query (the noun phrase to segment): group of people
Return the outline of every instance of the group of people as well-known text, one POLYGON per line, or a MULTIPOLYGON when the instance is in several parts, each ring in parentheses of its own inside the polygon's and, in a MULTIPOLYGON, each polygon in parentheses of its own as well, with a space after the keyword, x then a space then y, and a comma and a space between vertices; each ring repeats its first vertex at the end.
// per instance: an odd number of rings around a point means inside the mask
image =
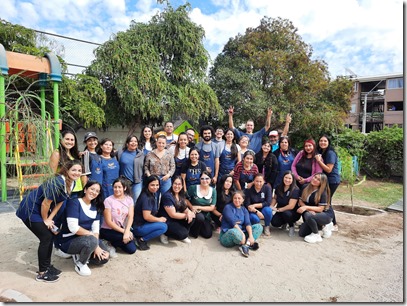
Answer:
POLYGON ((244 257, 249 257, 249 250, 259 249, 258 239, 261 235, 270 236, 272 227, 288 229, 289 237, 295 236, 295 223, 302 217, 303 221, 297 234, 309 243, 321 242, 320 229, 324 238, 330 237, 337 224, 331 202, 332 197, 340 182, 338 159, 327 135, 321 136, 317 145, 313 139, 307 139, 299 153, 292 147, 288 134, 291 115, 287 115, 284 129, 281 135, 275 130, 269 132, 272 110, 268 108, 265 125, 261 130, 254 132, 254 120, 247 121, 245 133, 234 127, 233 120, 234 108, 229 107, 229 125, 227 129, 205 125, 200 128, 200 142, 194 143, 195 130, 189 129, 177 135, 173 133, 174 127, 172 122, 165 122, 164 131, 155 135, 152 126, 143 126, 140 137, 129 135, 122 148, 116 150, 112 139, 104 138, 100 142, 95 132, 87 132, 84 137, 84 150, 79 152, 76 134, 71 131, 62 131, 59 148, 50 156, 50 166, 55 175, 24 197, 16 213, 24 223, 40 240, 38 251, 39 270, 35 280, 47 282, 57 281, 62 272, 51 264, 51 253, 54 245, 56 255, 67 258, 72 257, 75 271, 82 276, 92 275, 88 264, 103 265, 116 255, 116 247, 129 254, 150 248, 148 241, 158 237, 163 244, 169 244, 168 238, 191 244, 191 238, 211 238, 214 231, 218 232, 221 245, 228 247, 237 246, 244 257))

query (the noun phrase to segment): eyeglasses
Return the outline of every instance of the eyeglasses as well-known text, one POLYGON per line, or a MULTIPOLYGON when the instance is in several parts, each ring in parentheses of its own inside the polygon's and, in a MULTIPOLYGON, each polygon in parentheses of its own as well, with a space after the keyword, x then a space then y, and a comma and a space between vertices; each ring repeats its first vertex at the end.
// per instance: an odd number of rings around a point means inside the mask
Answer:
POLYGON ((208 177, 201 177, 200 180, 210 180, 210 178, 208 177))

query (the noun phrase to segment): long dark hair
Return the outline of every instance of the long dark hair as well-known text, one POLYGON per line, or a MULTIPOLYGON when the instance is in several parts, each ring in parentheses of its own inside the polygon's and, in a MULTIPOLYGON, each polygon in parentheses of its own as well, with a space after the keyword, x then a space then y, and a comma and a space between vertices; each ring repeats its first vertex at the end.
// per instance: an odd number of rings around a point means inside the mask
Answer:
POLYGON ((70 151, 70 155, 75 159, 80 159, 79 154, 77 137, 74 131, 66 129, 68 130, 63 130, 61 133, 60 141, 58 150, 60 155, 60 156, 58 164, 61 168, 67 161, 71 160, 69 156, 68 155, 66 148, 62 145, 62 140, 65 136, 68 133, 73 135, 75 140, 75 144, 74 145, 69 151, 70 151))
POLYGON ((284 193, 289 192, 289 195, 292 195, 292 191, 295 189, 298 189, 294 175, 291 170, 288 170, 284 172, 282 179, 282 183, 278 186, 276 190, 276 194, 281 197, 285 196, 284 195, 284 193), (292 179, 292 182, 290 186, 289 187, 288 191, 285 192, 284 189, 285 185, 284 184, 284 177, 287 175, 291 175, 292 179))
MULTIPOLYGON (((152 126, 146 125, 142 128, 140 135, 140 137, 138 141, 139 142, 139 146, 137 146, 141 149, 143 149, 146 143, 146 139, 144 135, 144 132, 146 128, 148 128, 150 129, 152 134, 150 140, 151 148, 154 149, 155 149, 155 146, 156 140, 154 137, 154 131, 152 126)), ((135 137, 134 135, 133 137, 135 137)))
POLYGON ((255 156, 254 163, 259 166, 260 165, 264 165, 264 167, 271 168, 272 166, 272 146, 269 140, 265 138, 262 141, 262 146, 265 144, 269 144, 270 146, 270 150, 267 155, 263 162, 263 150, 261 146, 261 150, 255 154, 255 156))
MULTIPOLYGON (((180 136, 185 135, 187 138, 188 141, 188 137, 186 133, 187 132, 182 132, 180 133, 179 133, 177 142, 176 143, 174 151, 174 157, 177 157, 179 153, 180 149, 179 141, 180 137, 180 136)), ((188 146, 187 147, 188 149, 188 146)))
POLYGON ((176 180, 179 180, 182 185, 182 187, 179 193, 178 192, 179 201, 176 201, 174 205, 177 211, 186 211, 184 210, 188 207, 187 206, 185 199, 186 199, 185 192, 183 186, 183 181, 181 177, 182 176, 175 176, 172 181, 172 185, 170 189, 170 191, 174 197, 175 199, 175 193, 173 189, 173 185, 176 180))
POLYGON ((103 151, 101 147, 107 142, 110 141, 112 144, 112 151, 110 153, 110 157, 115 157, 114 147, 114 143, 111 139, 107 138, 103 138, 105 139, 102 139, 98 147, 96 152, 98 153, 96 154, 102 155, 103 151))
POLYGON ((188 167, 191 166, 191 154, 194 150, 195 151, 198 153, 198 165, 199 163, 199 154, 200 156, 199 151, 196 147, 192 147, 189 152, 189 154, 187 162, 188 167))
POLYGON ((143 181, 144 186, 143 187, 142 192, 144 192, 150 197, 154 197, 154 194, 151 193, 148 188, 149 184, 154 181, 157 180, 159 183, 160 185, 160 180, 158 176, 156 175, 151 175, 145 179, 145 182, 143 181))
POLYGON ((94 185, 99 185, 100 189, 100 191, 97 197, 91 201, 91 204, 96 206, 97 211, 100 213, 101 213, 105 210, 104 201, 103 189, 100 183, 94 180, 89 180, 83 188, 83 189, 81 192, 81 197, 83 197, 85 193, 86 190, 90 187, 94 185))
POLYGON ((332 145, 331 146, 331 141, 330 137, 326 134, 322 134, 324 135, 321 135, 318 141, 317 147, 317 151, 321 154, 323 159, 325 160, 327 152, 330 150, 334 151, 336 153, 332 145), (325 137, 328 141, 328 147, 326 149, 322 149, 319 145, 319 140, 323 137, 325 137))
POLYGON ((127 178, 123 176, 119 176, 117 179, 116 178, 112 184, 113 188, 114 186, 118 181, 123 186, 124 192, 125 195, 130 196, 132 195, 130 182, 127 178))
POLYGON ((68 170, 72 168, 75 165, 80 165, 82 169, 82 173, 83 171, 83 167, 82 163, 79 159, 75 159, 73 160, 69 160, 65 163, 62 166, 59 171, 59 174, 64 176, 65 178, 65 183, 67 194, 71 194, 71 192, 73 181, 69 176, 68 174, 68 170))
POLYGON ((218 200, 220 198, 223 202, 227 204, 228 198, 226 194, 225 193, 224 184, 227 178, 232 178, 232 184, 229 190, 229 195, 231 196, 236 190, 236 188, 234 184, 233 176, 230 174, 226 174, 222 175, 216 187, 217 195, 218 200))
POLYGON ((223 138, 224 138, 226 142, 226 133, 230 131, 231 132, 233 133, 233 137, 234 137, 232 141, 231 150, 231 155, 232 159, 236 159, 236 158, 238 154, 238 149, 236 143, 236 135, 233 129, 227 128, 224 132, 223 138))

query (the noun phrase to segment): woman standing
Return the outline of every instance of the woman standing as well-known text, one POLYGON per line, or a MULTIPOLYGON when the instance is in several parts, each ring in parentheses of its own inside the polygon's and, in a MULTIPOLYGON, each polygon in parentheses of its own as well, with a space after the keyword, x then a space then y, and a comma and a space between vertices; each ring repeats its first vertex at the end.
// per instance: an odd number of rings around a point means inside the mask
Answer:
POLYGON ((322 228, 324 238, 330 238, 333 225, 332 223, 333 215, 331 210, 329 210, 330 202, 330 192, 326 175, 322 173, 317 173, 313 176, 309 185, 303 189, 299 202, 299 207, 296 211, 301 214, 304 222, 301 225, 299 231, 299 236, 304 238, 305 241, 309 243, 321 242, 322 239, 319 233, 319 227, 325 226, 322 228))
POLYGON ((226 247, 232 247, 239 244, 239 249, 243 256, 248 257, 249 255, 249 247, 256 251, 259 247, 256 241, 260 236, 262 232, 262 226, 258 224, 251 225, 248 210, 243 206, 244 198, 244 193, 241 191, 236 191, 233 195, 233 202, 225 206, 222 221, 220 236, 219 240, 222 245, 226 247))
POLYGON ((266 138, 262 142, 261 150, 255 155, 255 160, 254 162, 258 168, 259 172, 263 175, 266 183, 273 189, 274 187, 278 169, 278 164, 276 156, 271 152, 271 144, 266 138))
POLYGON ((168 244, 168 237, 187 243, 191 243, 191 241, 188 237, 190 228, 193 224, 195 220, 195 215, 188 207, 186 203, 185 193, 183 189, 183 183, 180 176, 176 176, 173 180, 171 189, 162 196, 158 215, 166 218, 166 222, 168 227, 166 233, 160 236, 161 243, 168 244))
POLYGON ((122 175, 126 178, 131 182, 131 192, 135 204, 140 194, 142 189, 143 171, 145 155, 144 156, 143 150, 138 147, 139 141, 135 135, 129 135, 127 138, 123 147, 118 153, 119 164, 120 168, 120 175, 122 175))
POLYGON ((159 196, 163 194, 168 191, 171 187, 171 178, 175 171, 175 163, 174 156, 165 148, 166 144, 166 138, 163 134, 157 137, 156 145, 156 149, 154 149, 148 153, 145 159, 144 168, 145 175, 148 177, 154 175, 158 177, 160 181, 158 194, 156 194, 158 202, 159 196))
POLYGON ((113 185, 114 194, 105 199, 104 202, 105 209, 103 213, 103 221, 100 232, 102 239, 105 239, 111 243, 114 248, 121 248, 125 253, 132 254, 136 252, 136 247, 131 230, 134 218, 134 202, 131 196, 130 186, 125 178, 118 177, 114 182, 113 185))
POLYGON ((291 143, 290 139, 286 136, 281 136, 279 142, 279 149, 278 149, 272 152, 276 156, 278 164, 277 177, 276 176, 274 187, 277 188, 282 182, 284 173, 289 170, 291 171, 292 164, 297 153, 296 150, 291 147, 291 143))
POLYGON ((254 176, 259 172, 257 167, 254 163, 254 159, 255 155, 254 151, 248 149, 243 156, 243 160, 235 165, 233 177, 235 185, 238 190, 250 189, 253 185, 254 176))
POLYGON ((188 160, 190 149, 187 145, 188 145, 188 138, 186 132, 182 132, 178 135, 178 139, 175 146, 170 146, 169 151, 174 157, 175 165, 176 166, 175 171, 173 177, 182 175, 181 174, 181 170, 184 164, 186 164, 188 160))
POLYGON ((275 213, 271 221, 271 225, 275 227, 280 227, 285 224, 289 224, 289 236, 292 237, 295 235, 294 223, 299 220, 300 216, 297 212, 298 207, 297 203, 301 193, 295 181, 294 176, 290 170, 289 170, 284 173, 283 178, 283 184, 281 184, 276 188, 275 193, 272 200, 271 206, 275 213))
POLYGON ((248 210, 251 224, 255 224, 260 223, 260 220, 264 220, 264 232, 265 236, 270 236, 270 223, 273 217, 272 212, 271 206, 272 196, 272 191, 271 187, 267 184, 265 184, 264 176, 260 173, 259 173, 254 176, 253 186, 250 188, 245 190, 245 200, 244 205, 248 210))
POLYGON ((88 180, 94 180, 102 184, 103 180, 102 164, 102 160, 101 155, 97 154, 96 150, 98 146, 98 138, 95 132, 87 132, 84 137, 84 143, 87 145, 82 153, 82 157, 84 169, 84 173, 87 177, 88 180))
POLYGON ((89 181, 84 187, 82 197, 68 200, 65 213, 66 217, 64 221, 61 233, 57 239, 57 245, 64 253, 72 254, 73 261, 75 266, 75 271, 82 276, 88 276, 92 274, 87 264, 92 263, 96 265, 101 265, 107 263, 109 259, 109 254, 107 248, 99 238, 100 219, 104 209, 102 189, 100 183, 93 181, 89 181))
POLYGON ((233 176, 230 174, 224 174, 220 179, 218 183, 216 188, 217 192, 217 198, 216 205, 214 210, 211 214, 211 217, 217 227, 221 226, 222 213, 225 206, 232 202, 232 195, 235 191, 235 187, 233 183, 233 176))
POLYGON ((313 175, 316 173, 322 172, 322 170, 315 158, 316 152, 316 145, 314 139, 309 139, 304 142, 303 150, 300 151, 295 158, 292 164, 291 169, 297 182, 298 187, 302 190, 307 183, 311 182, 313 175))
MULTIPOLYGON (((69 130, 65 130, 61 132, 61 137, 58 149, 54 150, 50 157, 50 161, 49 164, 51 169, 54 173, 58 173, 64 164, 71 160, 80 160, 78 148, 78 144, 77 139, 75 133, 69 130)), ((79 193, 83 188, 83 183, 81 179, 78 179, 76 182, 75 187, 71 196, 72 197, 77 197, 79 193)), ((85 176, 83 179, 86 180, 85 176)))
POLYGON ((166 232, 168 228, 166 222, 166 218, 158 216, 158 211, 159 207, 157 194, 160 188, 160 180, 158 176, 154 175, 149 175, 146 179, 145 185, 136 203, 134 211, 133 233, 136 238, 137 245, 140 250, 146 250, 150 249, 147 242, 153 238, 158 237, 166 232))
POLYGON ((188 206, 193 213, 195 213, 195 221, 190 230, 190 235, 196 239, 200 234, 204 238, 212 238, 211 214, 210 213, 214 211, 216 203, 217 196, 216 189, 210 186, 211 178, 212 180, 210 173, 206 170, 201 173, 200 180, 200 184, 196 185, 192 185, 188 188, 187 203, 188 206))
POLYGON ((112 184, 119 176, 120 168, 119 163, 115 156, 114 151, 114 145, 113 141, 105 137, 100 143, 100 148, 98 149, 98 153, 102 158, 102 166, 103 180, 102 184, 103 188, 103 194, 105 198, 113 194, 113 189, 112 184))
POLYGON ((199 150, 195 148, 191 148, 189 153, 189 157, 187 163, 182 167, 181 172, 181 176, 183 180, 184 187, 184 191, 187 192, 188 189, 191 185, 195 185, 200 183, 199 179, 201 175, 205 170, 206 172, 206 164, 203 162, 199 160, 199 150))
POLYGON ((59 276, 62 272, 51 265, 51 259, 53 240, 59 229, 53 225, 61 216, 65 208, 64 203, 70 196, 74 188, 75 182, 82 175, 82 166, 80 160, 72 160, 63 165, 58 176, 52 178, 43 183, 37 190, 31 192, 23 198, 16 212, 17 217, 21 219, 27 227, 40 241, 38 248, 38 257, 39 271, 36 277, 36 281, 53 282, 58 281, 59 276))
POLYGON ((246 135, 244 135, 239 138, 239 142, 238 143, 240 147, 240 153, 241 159, 242 161, 244 157, 244 153, 249 149, 250 138, 246 135))
POLYGON ((229 174, 233 175, 233 170, 237 162, 241 162, 241 155, 239 154, 240 148, 235 142, 235 135, 232 129, 227 129, 224 136, 226 142, 220 142, 219 145, 221 146, 220 151, 219 164, 220 162, 219 169, 219 178, 225 174, 229 174))
POLYGON ((140 136, 139 147, 142 151, 143 149, 143 154, 146 155, 154 149, 155 149, 155 146, 156 140, 153 136, 153 128, 150 126, 148 126, 147 125, 142 128, 140 136))
MULTIPOLYGON (((320 137, 317 150, 320 153, 316 155, 316 159, 318 163, 322 168, 323 172, 327 176, 329 184, 330 194, 330 203, 332 203, 332 198, 341 181, 338 164, 338 157, 335 151, 331 145, 331 141, 327 135, 324 135, 320 137)), ((332 211, 333 217, 333 224, 335 228, 337 226, 335 214, 333 210, 332 205, 329 206, 332 211)))

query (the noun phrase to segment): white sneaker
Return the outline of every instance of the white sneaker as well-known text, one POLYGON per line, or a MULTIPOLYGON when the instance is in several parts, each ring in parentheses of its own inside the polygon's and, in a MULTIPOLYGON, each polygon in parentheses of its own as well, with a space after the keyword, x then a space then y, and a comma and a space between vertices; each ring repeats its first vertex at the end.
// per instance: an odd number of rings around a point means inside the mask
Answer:
POLYGON ((116 248, 113 246, 112 246, 110 242, 105 240, 105 244, 107 248, 109 253, 109 257, 112 258, 117 258, 118 256, 116 252, 116 248))
POLYGON ((160 234, 160 239, 161 243, 166 244, 170 243, 168 241, 168 237, 166 235, 162 234, 161 236, 160 234))
POLYGON ((88 266, 87 264, 82 264, 79 260, 79 255, 77 254, 73 255, 72 254, 72 258, 75 265, 75 269, 78 274, 82 276, 89 276, 91 275, 91 271, 88 266))
POLYGON ((68 254, 57 248, 55 248, 54 252, 54 256, 55 255, 59 257, 67 259, 68 258, 72 257, 72 255, 70 254, 68 254))
POLYGON ((312 233, 304 237, 304 241, 308 242, 309 243, 313 243, 320 242, 322 241, 322 237, 321 237, 318 232, 318 234, 316 234, 312 233))
POLYGON ((289 237, 294 237, 295 235, 295 230, 294 225, 293 227, 289 227, 289 234, 288 232, 289 237))
POLYGON ((184 239, 180 241, 188 244, 190 244, 191 243, 191 239, 190 241, 189 237, 187 237, 184 239))
POLYGON ((263 231, 265 236, 270 236, 271 235, 270 226, 264 226, 264 227, 263 231))
POLYGON ((332 234, 333 224, 331 221, 330 223, 325 225, 322 229, 323 234, 322 236, 323 238, 327 238, 331 237, 332 234))

